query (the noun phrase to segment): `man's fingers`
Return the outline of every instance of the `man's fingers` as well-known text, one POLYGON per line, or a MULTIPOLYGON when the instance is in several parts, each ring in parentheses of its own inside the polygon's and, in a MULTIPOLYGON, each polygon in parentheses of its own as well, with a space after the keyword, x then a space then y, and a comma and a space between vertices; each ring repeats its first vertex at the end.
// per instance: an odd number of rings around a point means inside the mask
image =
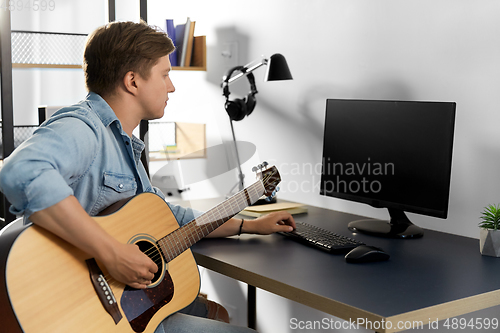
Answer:
POLYGON ((130 283, 129 286, 136 289, 145 289, 147 286, 147 284, 135 282, 134 283, 130 283))
POLYGON ((291 214, 285 211, 279 211, 281 212, 277 212, 276 218, 280 219, 282 221, 278 222, 281 224, 281 223, 289 225, 293 228, 297 227, 296 226, 295 221, 291 214))
POLYGON ((151 262, 151 264, 149 268, 149 272, 153 273, 153 274, 157 272, 158 270, 158 266, 153 262, 151 262))
POLYGON ((280 232, 290 232, 294 230, 294 228, 293 227, 289 225, 284 224, 282 225, 277 225, 278 229, 277 231, 280 232))

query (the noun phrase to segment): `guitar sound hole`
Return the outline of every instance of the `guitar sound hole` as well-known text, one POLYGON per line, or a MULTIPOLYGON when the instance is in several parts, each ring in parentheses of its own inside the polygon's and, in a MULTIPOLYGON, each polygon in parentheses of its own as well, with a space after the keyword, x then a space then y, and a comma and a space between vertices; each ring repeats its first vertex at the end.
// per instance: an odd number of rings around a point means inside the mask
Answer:
POLYGON ((142 240, 135 243, 143 253, 144 253, 155 262, 158 268, 158 270, 155 274, 153 279, 151 285, 152 286, 159 280, 161 279, 163 271, 163 258, 158 248, 154 244, 150 242, 145 240, 142 240))

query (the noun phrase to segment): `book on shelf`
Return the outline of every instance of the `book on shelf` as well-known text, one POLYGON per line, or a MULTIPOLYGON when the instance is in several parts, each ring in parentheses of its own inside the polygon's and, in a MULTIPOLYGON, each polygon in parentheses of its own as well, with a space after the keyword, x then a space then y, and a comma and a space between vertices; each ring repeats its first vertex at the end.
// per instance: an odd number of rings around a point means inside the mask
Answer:
POLYGON ((182 35, 178 38, 182 39, 182 47, 179 55, 178 56, 178 60, 179 66, 184 67, 186 66, 186 53, 188 48, 190 29, 191 31, 191 19, 188 17, 185 24, 184 25, 182 35))
MULTIPOLYGON (((168 36, 172 41, 175 47, 177 48, 176 39, 176 29, 174 25, 174 21, 171 19, 167 19, 166 22, 166 30, 165 30, 168 36)), ((169 59, 172 67, 173 66, 178 66, 177 61, 177 49, 176 49, 171 53, 169 55, 169 59)))
POLYGON ((185 53, 183 54, 184 58, 184 64, 183 66, 187 67, 191 66, 191 62, 193 49, 194 37, 195 21, 190 21, 189 28, 188 30, 187 28, 187 24, 186 22, 185 37, 184 41, 186 44, 185 53))
POLYGON ((195 36, 194 38, 192 55, 191 60, 191 66, 200 67, 204 67, 206 62, 205 60, 206 50, 206 36, 195 36))
POLYGON ((176 48, 177 62, 176 60, 177 66, 181 66, 182 54, 183 54, 182 49, 183 51, 185 24, 180 24, 175 26, 175 42, 176 48))
POLYGON ((206 36, 194 36, 196 21, 192 21, 188 16, 185 23, 174 25, 174 20, 166 18, 164 27, 167 34, 172 40, 175 47, 175 51, 169 55, 170 62, 172 67, 197 67, 206 68, 206 36))
POLYGON ((261 205, 248 207, 241 211, 239 214, 252 217, 259 217, 268 214, 272 212, 282 211, 286 211, 293 215, 297 214, 306 213, 308 210, 306 205, 297 203, 287 202, 280 202, 278 203, 267 204, 261 205))

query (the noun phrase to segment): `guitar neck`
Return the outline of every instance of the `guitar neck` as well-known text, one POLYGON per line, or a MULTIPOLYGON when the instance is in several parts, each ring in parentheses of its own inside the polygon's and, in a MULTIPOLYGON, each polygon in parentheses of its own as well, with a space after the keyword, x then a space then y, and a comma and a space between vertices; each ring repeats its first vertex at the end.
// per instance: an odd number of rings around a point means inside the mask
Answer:
POLYGON ((171 261, 180 254, 197 242, 209 234, 248 206, 252 205, 261 197, 264 192, 264 187, 261 181, 257 182, 237 193, 230 198, 221 203, 187 224, 157 241, 157 243, 162 250, 166 260, 171 261))

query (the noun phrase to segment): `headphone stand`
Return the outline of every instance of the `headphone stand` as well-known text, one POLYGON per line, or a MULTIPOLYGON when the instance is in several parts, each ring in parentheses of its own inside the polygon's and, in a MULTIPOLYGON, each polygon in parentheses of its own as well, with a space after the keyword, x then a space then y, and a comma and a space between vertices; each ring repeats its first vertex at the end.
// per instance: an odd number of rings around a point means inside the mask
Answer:
POLYGON ((239 179, 237 182, 230 190, 226 195, 226 199, 227 198, 231 197, 234 193, 233 192, 236 187, 239 186, 238 191, 240 191, 244 189, 244 178, 245 176, 242 171, 241 166, 235 135, 234 131, 233 122, 231 118, 230 120, 231 130, 232 134, 235 151, 237 162, 239 174, 239 179))

